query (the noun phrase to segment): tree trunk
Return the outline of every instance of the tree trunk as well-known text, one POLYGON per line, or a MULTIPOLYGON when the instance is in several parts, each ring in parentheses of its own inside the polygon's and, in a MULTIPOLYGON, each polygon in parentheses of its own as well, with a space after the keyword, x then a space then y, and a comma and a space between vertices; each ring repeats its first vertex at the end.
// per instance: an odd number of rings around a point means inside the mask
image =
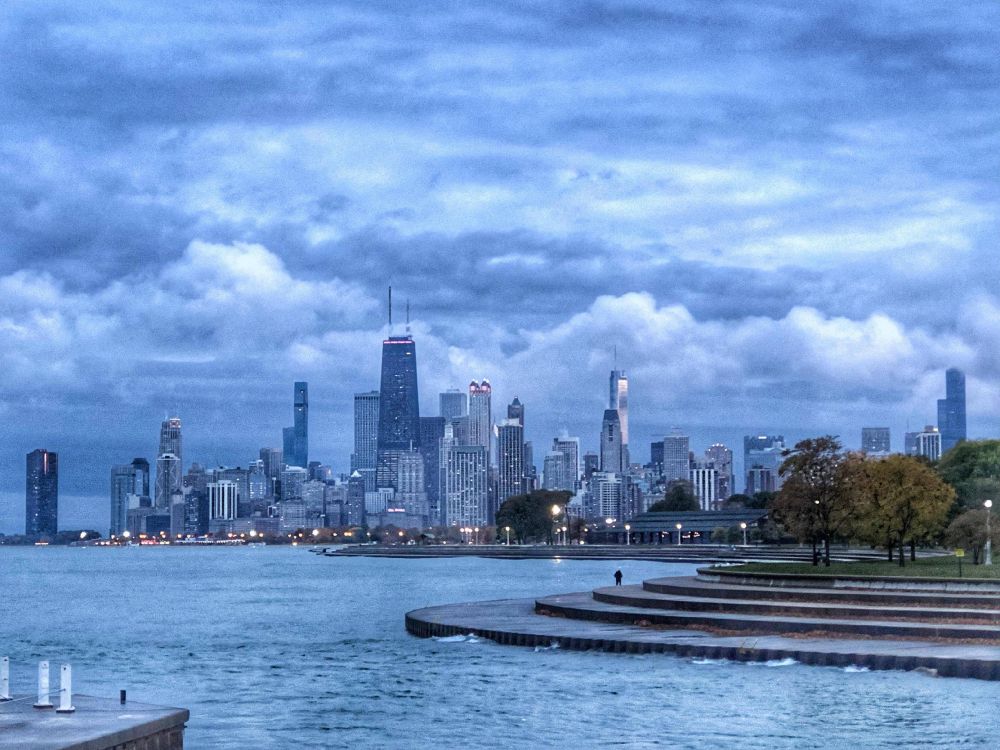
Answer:
POLYGON ((914 562, 916 561, 916 553, 915 548, 916 550, 915 540, 911 540, 910 545, 910 560, 914 562))
POLYGON ((905 567, 905 553, 904 542, 900 539, 899 546, 899 567, 905 567))
POLYGON ((887 546, 888 562, 893 562, 894 558, 894 549, 893 545, 891 541, 887 541, 887 546))
POLYGON ((827 568, 831 565, 830 552, 830 540, 828 535, 824 540, 824 563, 827 568))
POLYGON ((818 566, 818 552, 817 543, 814 537, 812 541, 812 562, 813 566, 818 566))

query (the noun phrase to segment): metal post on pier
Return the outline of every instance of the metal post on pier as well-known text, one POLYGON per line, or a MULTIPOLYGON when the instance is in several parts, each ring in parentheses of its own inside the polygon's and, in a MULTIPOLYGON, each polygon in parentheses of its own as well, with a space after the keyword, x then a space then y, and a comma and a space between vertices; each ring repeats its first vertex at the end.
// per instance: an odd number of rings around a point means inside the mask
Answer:
POLYGON ((11 700, 10 688, 9 665, 9 657, 5 656, 0 659, 0 703, 11 700))
POLYGON ((57 709, 57 713, 71 713, 75 711, 75 707, 72 704, 72 669, 70 664, 62 664, 60 671, 60 701, 57 709))
POLYGON ((49 661, 40 661, 38 667, 38 678, 37 701, 33 706, 38 709, 46 709, 54 707, 49 698, 50 689, 49 674, 49 661))

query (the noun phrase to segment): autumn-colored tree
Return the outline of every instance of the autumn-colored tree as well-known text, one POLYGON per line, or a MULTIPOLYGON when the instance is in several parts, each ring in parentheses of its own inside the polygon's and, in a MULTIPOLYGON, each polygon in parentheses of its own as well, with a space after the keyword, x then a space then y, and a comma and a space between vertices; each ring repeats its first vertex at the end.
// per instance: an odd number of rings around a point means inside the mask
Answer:
POLYGON ((950 509, 955 501, 955 490, 943 481, 928 464, 910 456, 894 455, 879 459, 852 456, 842 464, 845 490, 853 497, 851 505, 855 508, 854 532, 857 536, 875 545, 884 545, 891 550, 893 546, 898 547, 900 567, 905 566, 904 545, 911 545, 911 557, 915 557, 915 543, 937 533, 944 527, 950 509))
POLYGON ((789 531, 801 540, 813 544, 813 564, 818 564, 817 545, 822 545, 824 564, 830 566, 830 541, 845 529, 852 519, 852 494, 844 490, 845 473, 840 469, 846 458, 839 440, 831 435, 801 441, 788 451, 779 471, 785 482, 771 505, 772 515, 789 531))

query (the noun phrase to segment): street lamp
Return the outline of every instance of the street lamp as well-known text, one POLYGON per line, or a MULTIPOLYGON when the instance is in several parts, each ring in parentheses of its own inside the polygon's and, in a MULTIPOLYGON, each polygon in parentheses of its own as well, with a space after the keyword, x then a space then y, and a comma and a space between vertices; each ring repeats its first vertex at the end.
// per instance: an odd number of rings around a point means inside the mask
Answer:
POLYGON ((553 544, 558 544, 558 536, 559 530, 557 525, 556 527, 556 520, 560 512, 560 508, 557 504, 553 504, 551 508, 553 528, 554 530, 554 535, 553 544))
POLYGON ((506 535, 506 545, 509 546, 510 544, 510 532, 511 528, 509 525, 505 527, 506 535))
POLYGON ((984 565, 992 565, 991 544, 991 536, 990 525, 991 509, 993 502, 989 499, 984 502, 987 514, 986 519, 986 537, 985 556, 984 565))
POLYGON ((747 522, 741 522, 740 527, 742 531, 743 537, 743 545, 747 547, 747 522))
POLYGON ((479 527, 475 527, 474 529, 475 535, 473 542, 474 546, 478 544, 479 532, 479 527))
POLYGON ((628 547, 630 544, 630 531, 631 527, 630 524, 626 524, 625 523, 624 528, 626 532, 626 543, 628 547))
POLYGON ((681 545, 681 537, 682 523, 676 523, 677 535, 677 545, 681 545))

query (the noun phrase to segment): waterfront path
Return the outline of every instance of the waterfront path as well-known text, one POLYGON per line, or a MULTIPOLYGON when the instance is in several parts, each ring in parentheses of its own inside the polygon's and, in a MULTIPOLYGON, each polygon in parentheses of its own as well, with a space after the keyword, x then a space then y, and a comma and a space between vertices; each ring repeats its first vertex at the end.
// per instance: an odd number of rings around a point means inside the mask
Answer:
POLYGON ((744 586, 741 598, 733 598, 739 586, 716 584, 707 573, 703 578, 683 577, 656 579, 641 586, 608 587, 589 592, 564 594, 534 599, 492 601, 424 608, 406 614, 406 629, 420 637, 444 637, 471 634, 509 645, 639 653, 671 653, 687 657, 749 661, 792 659, 805 664, 876 669, 925 670, 935 675, 1000 680, 1000 599, 993 595, 933 595, 916 591, 911 601, 905 591, 875 592, 860 589, 840 591, 847 598, 825 597, 831 591, 798 587, 787 598, 764 586, 744 586))

